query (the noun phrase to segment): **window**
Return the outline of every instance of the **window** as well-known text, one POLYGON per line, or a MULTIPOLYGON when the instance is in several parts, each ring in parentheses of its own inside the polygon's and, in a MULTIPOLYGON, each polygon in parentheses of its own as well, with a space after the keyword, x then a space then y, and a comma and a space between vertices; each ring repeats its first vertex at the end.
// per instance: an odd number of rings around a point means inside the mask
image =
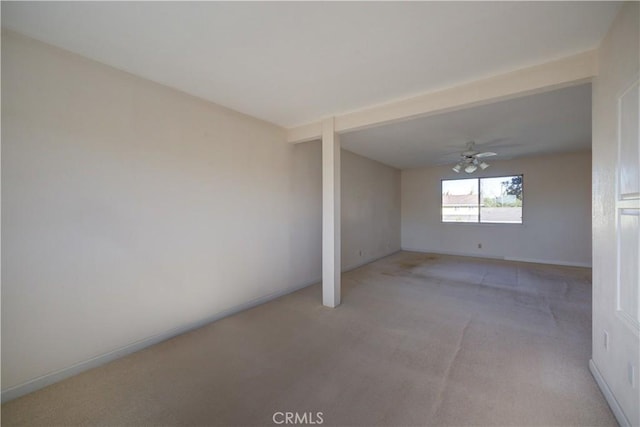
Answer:
POLYGON ((523 176, 518 175, 497 177, 448 180, 442 180, 442 222, 487 223, 499 223, 522 224, 523 176))

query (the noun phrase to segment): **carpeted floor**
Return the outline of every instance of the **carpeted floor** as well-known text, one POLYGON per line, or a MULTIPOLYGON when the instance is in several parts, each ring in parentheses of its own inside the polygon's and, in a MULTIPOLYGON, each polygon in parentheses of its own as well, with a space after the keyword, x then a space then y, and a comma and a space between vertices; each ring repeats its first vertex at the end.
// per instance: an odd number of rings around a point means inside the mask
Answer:
POLYGON ((148 425, 269 425, 275 412, 309 413, 315 422, 320 411, 325 425, 545 425, 617 425, 588 369, 591 347, 591 272, 585 269, 401 252, 343 275, 343 303, 337 310, 321 307, 321 286, 315 285, 147 349, 2 405, 2 425, 148 425))

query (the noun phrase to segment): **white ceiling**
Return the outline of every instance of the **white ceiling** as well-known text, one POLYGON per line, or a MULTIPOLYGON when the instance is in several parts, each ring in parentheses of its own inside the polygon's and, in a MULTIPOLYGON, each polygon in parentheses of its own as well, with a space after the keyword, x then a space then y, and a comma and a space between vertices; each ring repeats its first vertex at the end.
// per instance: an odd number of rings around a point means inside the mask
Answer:
POLYGON ((525 67, 594 48, 604 36, 619 7, 617 2, 111 2, 8 2, 2 1, 2 26, 152 80, 268 121, 287 127, 393 100, 525 67))
POLYGON ((487 162, 536 154, 589 150, 591 146, 591 84, 582 85, 490 104, 348 133, 341 135, 342 148, 401 169, 441 164, 455 164, 467 141, 476 140, 478 150, 497 152, 497 156, 489 158, 487 162))

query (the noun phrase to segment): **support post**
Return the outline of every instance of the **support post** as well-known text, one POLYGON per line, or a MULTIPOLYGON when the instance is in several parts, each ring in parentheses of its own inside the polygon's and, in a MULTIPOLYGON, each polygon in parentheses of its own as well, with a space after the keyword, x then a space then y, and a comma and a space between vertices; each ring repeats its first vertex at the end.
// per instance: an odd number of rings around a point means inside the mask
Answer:
POLYGON ((322 266, 322 283, 323 305, 332 308, 338 306, 341 300, 341 224, 340 199, 341 195, 340 172, 340 143, 339 136, 335 131, 334 118, 323 120, 322 127, 322 185, 323 189, 322 266))

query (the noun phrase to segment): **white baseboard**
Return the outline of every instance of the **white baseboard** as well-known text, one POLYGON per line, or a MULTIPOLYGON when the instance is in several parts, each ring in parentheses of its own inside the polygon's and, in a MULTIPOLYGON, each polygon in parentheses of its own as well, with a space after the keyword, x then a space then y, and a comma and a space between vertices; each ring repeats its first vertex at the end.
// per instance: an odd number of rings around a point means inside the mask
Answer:
MULTIPOLYGON (((304 288, 321 282, 321 278, 319 277, 305 283, 263 296, 245 303, 236 306, 195 322, 141 340, 109 352, 44 375, 1 391, 1 402, 4 403, 70 377, 120 358, 189 331, 196 329, 223 318, 254 307, 269 301, 304 288)), ((394 251, 388 254, 345 267, 342 271, 343 273, 357 268, 398 252, 394 251)))
POLYGON ((555 265, 574 267, 583 267, 590 268, 593 266, 589 263, 583 263, 567 261, 563 261, 543 259, 538 259, 524 258, 505 256, 483 254, 477 253, 455 252, 456 251, 428 250, 403 247, 401 250, 422 253, 429 253, 443 255, 448 255, 480 258, 495 259, 499 259, 509 261, 533 263, 555 265))
POLYGON ((369 259, 358 262, 342 268, 341 272, 343 273, 351 271, 363 266, 379 260, 397 253, 401 251, 403 249, 398 249, 391 252, 369 259))
POLYGON ((489 255, 485 254, 471 253, 451 251, 433 250, 429 250, 410 248, 403 247, 401 250, 404 251, 421 253, 428 254, 444 255, 457 256, 472 257, 476 258, 497 259, 503 260, 505 258, 501 256, 489 255))
POLYGON ((594 378, 617 420, 621 427, 631 427, 631 423, 626 416, 606 382, 592 359, 589 360, 589 368, 594 378))
POLYGON ((179 335, 201 327, 218 320, 259 305, 309 286, 319 283, 321 279, 314 280, 263 296, 238 305, 200 320, 141 340, 109 352, 44 375, 1 391, 1 402, 4 403, 80 373, 107 363, 179 335))
POLYGON ((573 267, 577 267, 592 268, 592 265, 589 263, 585 263, 565 261, 552 260, 536 259, 525 258, 511 257, 504 257, 505 260, 512 261, 532 263, 545 264, 565 266, 573 267))

